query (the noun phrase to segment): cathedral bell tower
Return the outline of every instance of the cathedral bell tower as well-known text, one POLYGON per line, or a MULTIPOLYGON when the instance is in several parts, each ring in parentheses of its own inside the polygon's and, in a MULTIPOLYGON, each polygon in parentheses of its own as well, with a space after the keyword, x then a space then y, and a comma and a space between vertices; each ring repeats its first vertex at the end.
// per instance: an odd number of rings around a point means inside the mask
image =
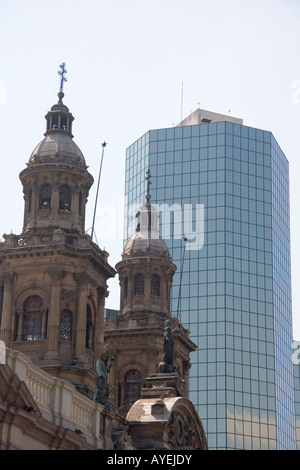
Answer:
POLYGON ((0 281, 2 288, 2 302, 0 301, 1 338, 8 347, 22 352, 31 358, 34 363, 56 376, 68 380, 89 395, 93 396, 95 361, 103 350, 104 328, 104 305, 107 294, 107 280, 115 275, 115 271, 108 263, 108 253, 100 249, 85 232, 86 203, 93 178, 89 172, 82 152, 73 140, 72 125, 74 118, 64 103, 63 83, 65 79, 65 64, 61 64, 61 84, 57 102, 46 115, 46 131, 43 139, 32 152, 26 167, 20 174, 25 199, 23 231, 21 235, 4 235, 4 242, 0 243, 0 281))
POLYGON ((177 268, 172 261, 168 248, 159 234, 158 226, 159 216, 153 205, 150 204, 149 183, 145 202, 140 209, 137 215, 137 224, 136 233, 129 239, 124 248, 121 261, 116 265, 121 287, 120 310, 116 318, 106 318, 105 331, 105 344, 108 356, 114 358, 109 376, 110 388, 110 402, 118 407, 119 413, 125 416, 132 404, 140 398, 146 379, 157 372, 164 354, 164 336, 167 323, 174 332, 174 364, 168 364, 170 371, 174 371, 182 385, 181 395, 188 395, 189 354, 196 349, 196 345, 190 340, 188 330, 181 325, 178 319, 171 316, 170 304, 172 280, 177 268))
POLYGON ((85 209, 90 187, 93 183, 93 178, 87 170, 85 159, 81 151, 74 141, 72 133, 72 123, 74 119, 67 106, 63 104, 64 94, 61 90, 58 95, 59 100, 46 115, 46 128, 45 137, 36 147, 32 153, 27 164, 27 168, 20 173, 20 178, 23 188, 25 202, 23 234, 34 234, 48 238, 55 230, 60 229, 69 234, 71 241, 73 234, 84 235, 85 223, 85 209))

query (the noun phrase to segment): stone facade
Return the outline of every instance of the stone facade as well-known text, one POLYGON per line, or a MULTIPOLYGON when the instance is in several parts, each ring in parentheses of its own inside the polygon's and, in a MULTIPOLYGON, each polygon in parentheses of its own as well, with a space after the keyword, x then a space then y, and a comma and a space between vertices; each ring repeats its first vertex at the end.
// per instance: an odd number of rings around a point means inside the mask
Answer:
POLYGON ((170 289, 176 268, 165 245, 158 232, 158 215, 151 206, 149 193, 137 216, 137 233, 126 243, 121 260, 114 269, 108 264, 108 253, 100 249, 85 232, 85 209, 89 190, 94 178, 88 173, 83 154, 73 140, 72 125, 74 118, 62 101, 64 96, 60 91, 58 103, 47 113, 45 138, 37 145, 20 177, 24 192, 24 222, 22 235, 6 234, 0 248, 0 351, 0 449, 114 449, 118 450, 159 449, 207 449, 207 444, 201 422, 195 409, 188 399, 189 354, 197 348, 190 339, 189 333, 170 312, 170 289), (119 315, 104 322, 104 310, 108 279, 118 272, 121 287, 119 315))
POLYGON ((22 235, 4 235, 4 242, 0 244, 0 278, 3 283, 1 337, 7 347, 20 351, 29 356, 33 362, 58 377, 66 379, 88 394, 93 395, 95 358, 99 356, 103 345, 103 331, 104 305, 107 292, 107 279, 115 275, 115 271, 108 263, 108 253, 100 249, 85 232, 85 208, 89 190, 94 180, 89 173, 82 153, 73 140, 71 125, 74 118, 62 101, 63 93, 59 93, 59 101, 46 116, 47 124, 45 137, 30 156, 26 169, 21 172, 20 177, 24 191, 24 224, 22 235))
POLYGON ((114 445, 112 441, 112 415, 100 405, 95 403, 77 391, 75 387, 67 381, 56 378, 34 365, 28 357, 19 352, 7 349, 5 364, 0 364, 0 450, 78 450, 113 449, 114 445))

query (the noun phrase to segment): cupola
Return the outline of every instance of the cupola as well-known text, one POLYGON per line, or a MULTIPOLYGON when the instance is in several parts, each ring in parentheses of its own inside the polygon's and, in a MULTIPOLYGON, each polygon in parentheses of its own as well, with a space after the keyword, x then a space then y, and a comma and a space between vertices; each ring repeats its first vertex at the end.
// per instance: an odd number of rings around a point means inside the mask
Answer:
POLYGON ((74 119, 67 106, 63 104, 63 100, 64 94, 61 90, 58 94, 59 100, 57 104, 53 105, 51 109, 45 117, 47 122, 46 132, 45 135, 47 135, 54 132, 61 131, 65 133, 67 132, 73 138, 72 131, 72 123, 74 119))
POLYGON ((35 148, 30 156, 26 169, 19 174, 23 187, 25 203, 23 232, 25 235, 32 232, 49 236, 49 231, 60 229, 69 233, 83 235, 85 231, 85 208, 90 188, 93 183, 93 177, 89 174, 83 153, 73 140, 72 125, 74 118, 69 109, 63 102, 64 95, 63 90, 63 82, 66 81, 65 74, 65 64, 62 64, 60 74, 62 78, 57 104, 54 104, 46 115, 46 131, 43 139, 35 148))
MULTIPOLYGON (((129 409, 143 394, 143 384, 149 384, 149 388, 143 397, 146 401, 153 398, 152 392, 156 392, 152 386, 156 384, 157 372, 160 385, 162 376, 164 384, 160 389, 159 397, 163 397, 165 393, 169 393, 175 382, 181 385, 175 387, 179 394, 188 394, 189 353, 196 349, 196 345, 190 340, 188 331, 180 323, 178 318, 172 317, 170 305, 172 280, 176 269, 166 245, 159 233, 159 214, 155 208, 150 202, 151 198, 149 188, 150 171, 147 171, 148 184, 145 204, 141 206, 137 214, 136 233, 129 239, 124 248, 121 261, 116 265, 121 287, 121 296, 120 309, 117 316, 106 318, 105 335, 106 353, 115 358, 110 377, 110 396, 112 401, 121 415, 125 416, 129 409), (173 354, 169 354, 168 359, 164 353, 164 344, 174 344, 173 354), (176 341, 171 340, 169 332, 176 337, 176 341), (152 382, 153 373, 155 377, 152 382)), ((129 419, 133 416, 129 413, 129 419)))
POLYGON ((150 202, 149 185, 148 186, 146 198, 146 203, 142 205, 137 215, 137 222, 136 233, 129 239, 124 248, 122 256, 122 261, 117 264, 116 268, 120 278, 121 290, 120 315, 146 312, 159 314, 168 317, 170 316, 170 293, 173 277, 176 270, 176 266, 172 261, 169 251, 164 241, 160 236, 158 227, 159 215, 155 208, 150 202))

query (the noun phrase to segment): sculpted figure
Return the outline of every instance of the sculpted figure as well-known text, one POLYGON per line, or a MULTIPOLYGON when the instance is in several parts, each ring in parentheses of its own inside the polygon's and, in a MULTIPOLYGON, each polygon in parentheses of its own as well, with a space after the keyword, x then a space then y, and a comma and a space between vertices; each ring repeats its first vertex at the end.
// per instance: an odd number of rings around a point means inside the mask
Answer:
POLYGON ((175 371, 175 367, 173 363, 174 343, 173 332, 170 327, 170 321, 166 319, 165 323, 164 338, 164 354, 161 362, 158 367, 158 372, 161 373, 172 373, 175 371))
MULTIPOLYGON (((108 375, 111 368, 111 363, 108 364, 108 356, 106 353, 102 353, 100 357, 96 362, 95 384, 94 397, 94 402, 99 403, 107 407, 107 402, 109 394, 108 387, 108 375)), ((110 359, 113 360, 113 358, 110 359)))

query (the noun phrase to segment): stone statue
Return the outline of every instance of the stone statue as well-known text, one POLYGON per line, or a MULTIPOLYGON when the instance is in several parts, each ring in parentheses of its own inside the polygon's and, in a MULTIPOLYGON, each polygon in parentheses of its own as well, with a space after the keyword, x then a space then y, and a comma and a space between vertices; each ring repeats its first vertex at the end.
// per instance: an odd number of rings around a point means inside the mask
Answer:
MULTIPOLYGON (((94 399, 93 400, 94 402, 99 403, 108 408, 107 402, 109 394, 108 385, 108 375, 111 368, 111 361, 108 365, 108 356, 106 353, 102 353, 100 357, 96 362, 95 381, 94 399)), ((113 358, 110 359, 113 361, 113 358)))
POLYGON ((171 329, 169 320, 165 320, 164 341, 164 354, 161 362, 158 367, 158 372, 161 373, 172 373, 175 371, 175 367, 173 364, 174 341, 173 336, 173 332, 171 329))

